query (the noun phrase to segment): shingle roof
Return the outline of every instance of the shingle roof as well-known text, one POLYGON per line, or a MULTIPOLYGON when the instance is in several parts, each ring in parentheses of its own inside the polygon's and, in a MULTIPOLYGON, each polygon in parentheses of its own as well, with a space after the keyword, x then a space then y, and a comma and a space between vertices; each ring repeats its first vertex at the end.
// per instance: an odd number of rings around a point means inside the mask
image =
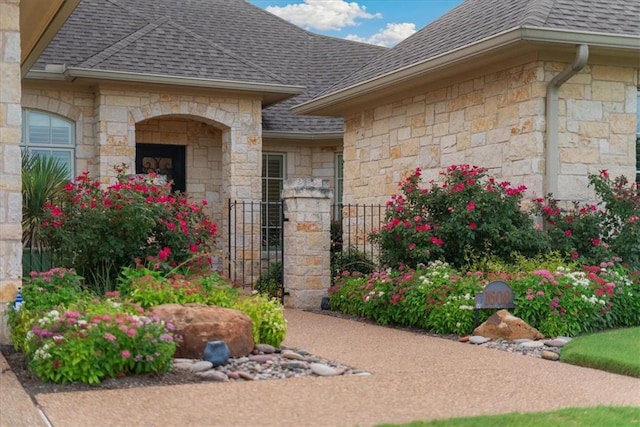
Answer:
POLYGON ((337 92, 348 87, 362 83, 485 39, 514 28, 526 26, 553 29, 584 31, 588 32, 627 35, 638 35, 640 31, 640 2, 627 0, 468 0, 463 3, 369 63, 325 90, 322 95, 337 92))
POLYGON ((83 0, 32 68, 41 70, 48 64, 65 64, 70 67, 88 68, 98 70, 119 71, 247 82, 306 86, 305 93, 265 109, 263 113, 263 129, 284 132, 342 132, 342 120, 335 118, 295 116, 289 108, 313 97, 335 82, 387 50, 381 47, 313 34, 283 20, 243 0, 83 0))

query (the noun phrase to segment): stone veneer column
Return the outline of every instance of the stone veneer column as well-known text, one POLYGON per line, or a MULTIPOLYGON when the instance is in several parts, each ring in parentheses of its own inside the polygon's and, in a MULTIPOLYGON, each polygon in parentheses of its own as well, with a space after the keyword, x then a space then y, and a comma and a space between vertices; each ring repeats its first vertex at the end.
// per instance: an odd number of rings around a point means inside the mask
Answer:
POLYGON ((5 312, 15 297, 17 288, 21 285, 22 267, 22 230, 21 226, 22 214, 20 145, 21 133, 21 84, 20 67, 21 55, 19 21, 19 0, 0 0, 0 52, 0 143, 0 343, 9 343, 5 312))
POLYGON ((282 196, 284 203, 285 220, 284 225, 284 255, 283 276, 286 295, 285 300, 285 306, 300 309, 320 309, 322 297, 326 296, 330 283, 330 213, 332 194, 328 180, 314 179, 285 180, 282 196))

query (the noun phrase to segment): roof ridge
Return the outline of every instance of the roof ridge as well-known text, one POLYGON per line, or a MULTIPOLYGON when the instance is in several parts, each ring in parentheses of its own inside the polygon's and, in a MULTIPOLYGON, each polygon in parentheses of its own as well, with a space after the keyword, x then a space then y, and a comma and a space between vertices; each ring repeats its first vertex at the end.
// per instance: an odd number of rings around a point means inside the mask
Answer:
POLYGON ((168 24, 187 33, 193 37, 220 51, 253 68, 284 84, 288 84, 288 82, 281 77, 267 69, 259 65, 252 62, 230 50, 222 46, 179 24, 168 18, 168 24))
POLYGON ((154 21, 149 23, 143 27, 100 52, 88 58, 77 66, 83 68, 89 68, 97 65, 141 38, 170 20, 170 18, 165 16, 157 19, 154 21))
POLYGON ((523 18, 520 22, 520 25, 530 25, 544 27, 551 12, 557 0, 530 0, 524 9, 523 18))

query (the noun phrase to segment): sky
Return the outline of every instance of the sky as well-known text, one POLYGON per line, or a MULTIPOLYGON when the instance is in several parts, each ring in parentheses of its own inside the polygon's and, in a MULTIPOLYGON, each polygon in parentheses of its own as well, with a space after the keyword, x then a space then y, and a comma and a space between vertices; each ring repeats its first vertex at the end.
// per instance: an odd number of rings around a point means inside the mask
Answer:
POLYGON ((462 0, 301 0, 248 0, 249 2, 305 29, 316 33, 384 46, 391 47, 422 28, 448 11, 462 3, 462 0))

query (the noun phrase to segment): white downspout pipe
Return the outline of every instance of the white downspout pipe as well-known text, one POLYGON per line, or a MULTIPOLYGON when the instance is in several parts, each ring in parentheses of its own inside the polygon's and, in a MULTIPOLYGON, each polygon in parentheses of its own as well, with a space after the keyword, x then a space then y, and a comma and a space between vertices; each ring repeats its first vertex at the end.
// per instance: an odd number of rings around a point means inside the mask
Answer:
POLYGON ((559 111, 559 87, 580 71, 587 64, 589 53, 589 49, 587 44, 582 44, 577 46, 576 56, 572 64, 569 65, 551 80, 547 87, 546 95, 546 149, 544 187, 544 196, 551 194, 556 198, 558 193, 559 158, 558 141, 558 133, 559 123, 558 119, 559 111))

